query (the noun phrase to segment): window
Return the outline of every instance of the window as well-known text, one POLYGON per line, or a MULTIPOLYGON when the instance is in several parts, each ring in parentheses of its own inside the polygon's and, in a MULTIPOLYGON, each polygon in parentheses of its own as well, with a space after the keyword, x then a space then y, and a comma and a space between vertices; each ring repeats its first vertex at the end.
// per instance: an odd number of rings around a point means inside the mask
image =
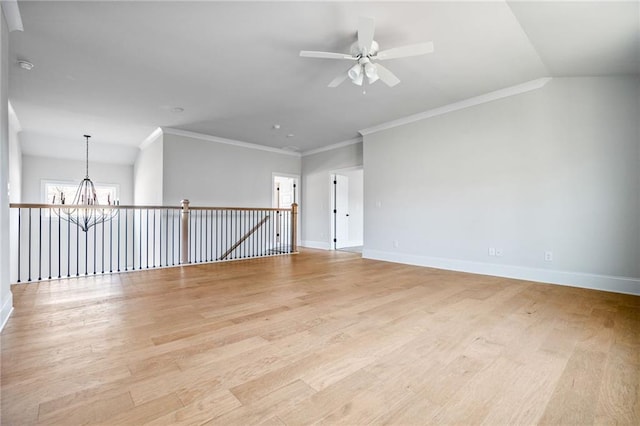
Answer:
MULTIPOLYGON (((63 193, 67 204, 72 203, 78 187, 79 182, 63 181, 51 181, 47 180, 42 182, 42 202, 45 204, 52 204, 50 203, 60 204, 61 193, 62 195, 63 193)), ((102 204, 107 204, 107 199, 113 204, 115 200, 119 200, 119 185, 113 184, 98 184, 94 183, 98 200, 102 204)))

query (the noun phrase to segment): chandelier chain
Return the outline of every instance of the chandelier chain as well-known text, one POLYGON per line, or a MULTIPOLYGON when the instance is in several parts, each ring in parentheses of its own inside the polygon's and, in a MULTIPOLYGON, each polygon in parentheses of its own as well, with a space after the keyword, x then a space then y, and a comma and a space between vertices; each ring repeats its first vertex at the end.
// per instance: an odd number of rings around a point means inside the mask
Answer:
POLYGON ((88 135, 84 135, 84 136, 86 139, 86 177, 88 180, 89 176, 88 170, 89 158, 89 140, 90 136, 88 135))

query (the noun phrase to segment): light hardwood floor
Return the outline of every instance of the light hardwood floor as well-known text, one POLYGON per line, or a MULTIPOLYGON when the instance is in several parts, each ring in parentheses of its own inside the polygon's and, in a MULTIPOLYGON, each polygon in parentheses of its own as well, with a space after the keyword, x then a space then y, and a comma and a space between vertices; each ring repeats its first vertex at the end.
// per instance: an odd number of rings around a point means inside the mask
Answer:
POLYGON ((295 425, 312 423, 347 424, 640 424, 640 297, 429 269, 361 259, 358 254, 304 250, 298 255, 13 286, 15 310, 2 334, 2 424, 191 424, 245 425, 258 423, 295 425))

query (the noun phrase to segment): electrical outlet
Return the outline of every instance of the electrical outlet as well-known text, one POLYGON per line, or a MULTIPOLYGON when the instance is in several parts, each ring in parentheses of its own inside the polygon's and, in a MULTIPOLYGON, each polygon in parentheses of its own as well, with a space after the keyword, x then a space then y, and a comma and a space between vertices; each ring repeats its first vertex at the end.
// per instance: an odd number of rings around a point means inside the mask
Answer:
POLYGON ((500 257, 504 256, 503 255, 503 250, 501 248, 497 248, 496 250, 495 248, 495 256, 500 257))
POLYGON ((548 262, 552 262, 553 260, 553 252, 551 251, 545 251, 544 256, 544 260, 548 262))
POLYGON ((396 240, 394 240, 393 243, 393 248, 398 248, 399 246, 399 242, 396 240))
POLYGON ((496 249, 492 247, 490 248, 488 248, 488 255, 491 256, 496 256, 496 249))

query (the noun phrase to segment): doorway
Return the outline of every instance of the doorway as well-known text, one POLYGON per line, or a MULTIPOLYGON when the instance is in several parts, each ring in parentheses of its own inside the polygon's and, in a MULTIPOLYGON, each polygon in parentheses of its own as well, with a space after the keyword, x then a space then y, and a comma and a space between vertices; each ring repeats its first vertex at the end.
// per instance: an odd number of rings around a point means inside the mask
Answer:
POLYGON ((332 197, 331 221, 333 249, 338 250, 356 252, 362 253, 363 243, 363 169, 356 169, 337 172, 331 175, 332 197))
POLYGON ((291 204, 298 203, 298 177, 291 175, 283 175, 273 174, 273 190, 272 199, 274 208, 291 208, 291 204))
MULTIPOLYGON (((293 203, 299 203, 298 187, 299 176, 295 175, 280 174, 274 173, 272 176, 272 208, 290 209, 293 203)), ((291 229, 289 221, 289 216, 277 210, 275 223, 274 236, 276 245, 279 246, 289 247, 289 243, 291 236, 291 229)), ((300 229, 300 214, 298 214, 297 229, 300 229)), ((298 236, 301 234, 298 231, 298 236)))

